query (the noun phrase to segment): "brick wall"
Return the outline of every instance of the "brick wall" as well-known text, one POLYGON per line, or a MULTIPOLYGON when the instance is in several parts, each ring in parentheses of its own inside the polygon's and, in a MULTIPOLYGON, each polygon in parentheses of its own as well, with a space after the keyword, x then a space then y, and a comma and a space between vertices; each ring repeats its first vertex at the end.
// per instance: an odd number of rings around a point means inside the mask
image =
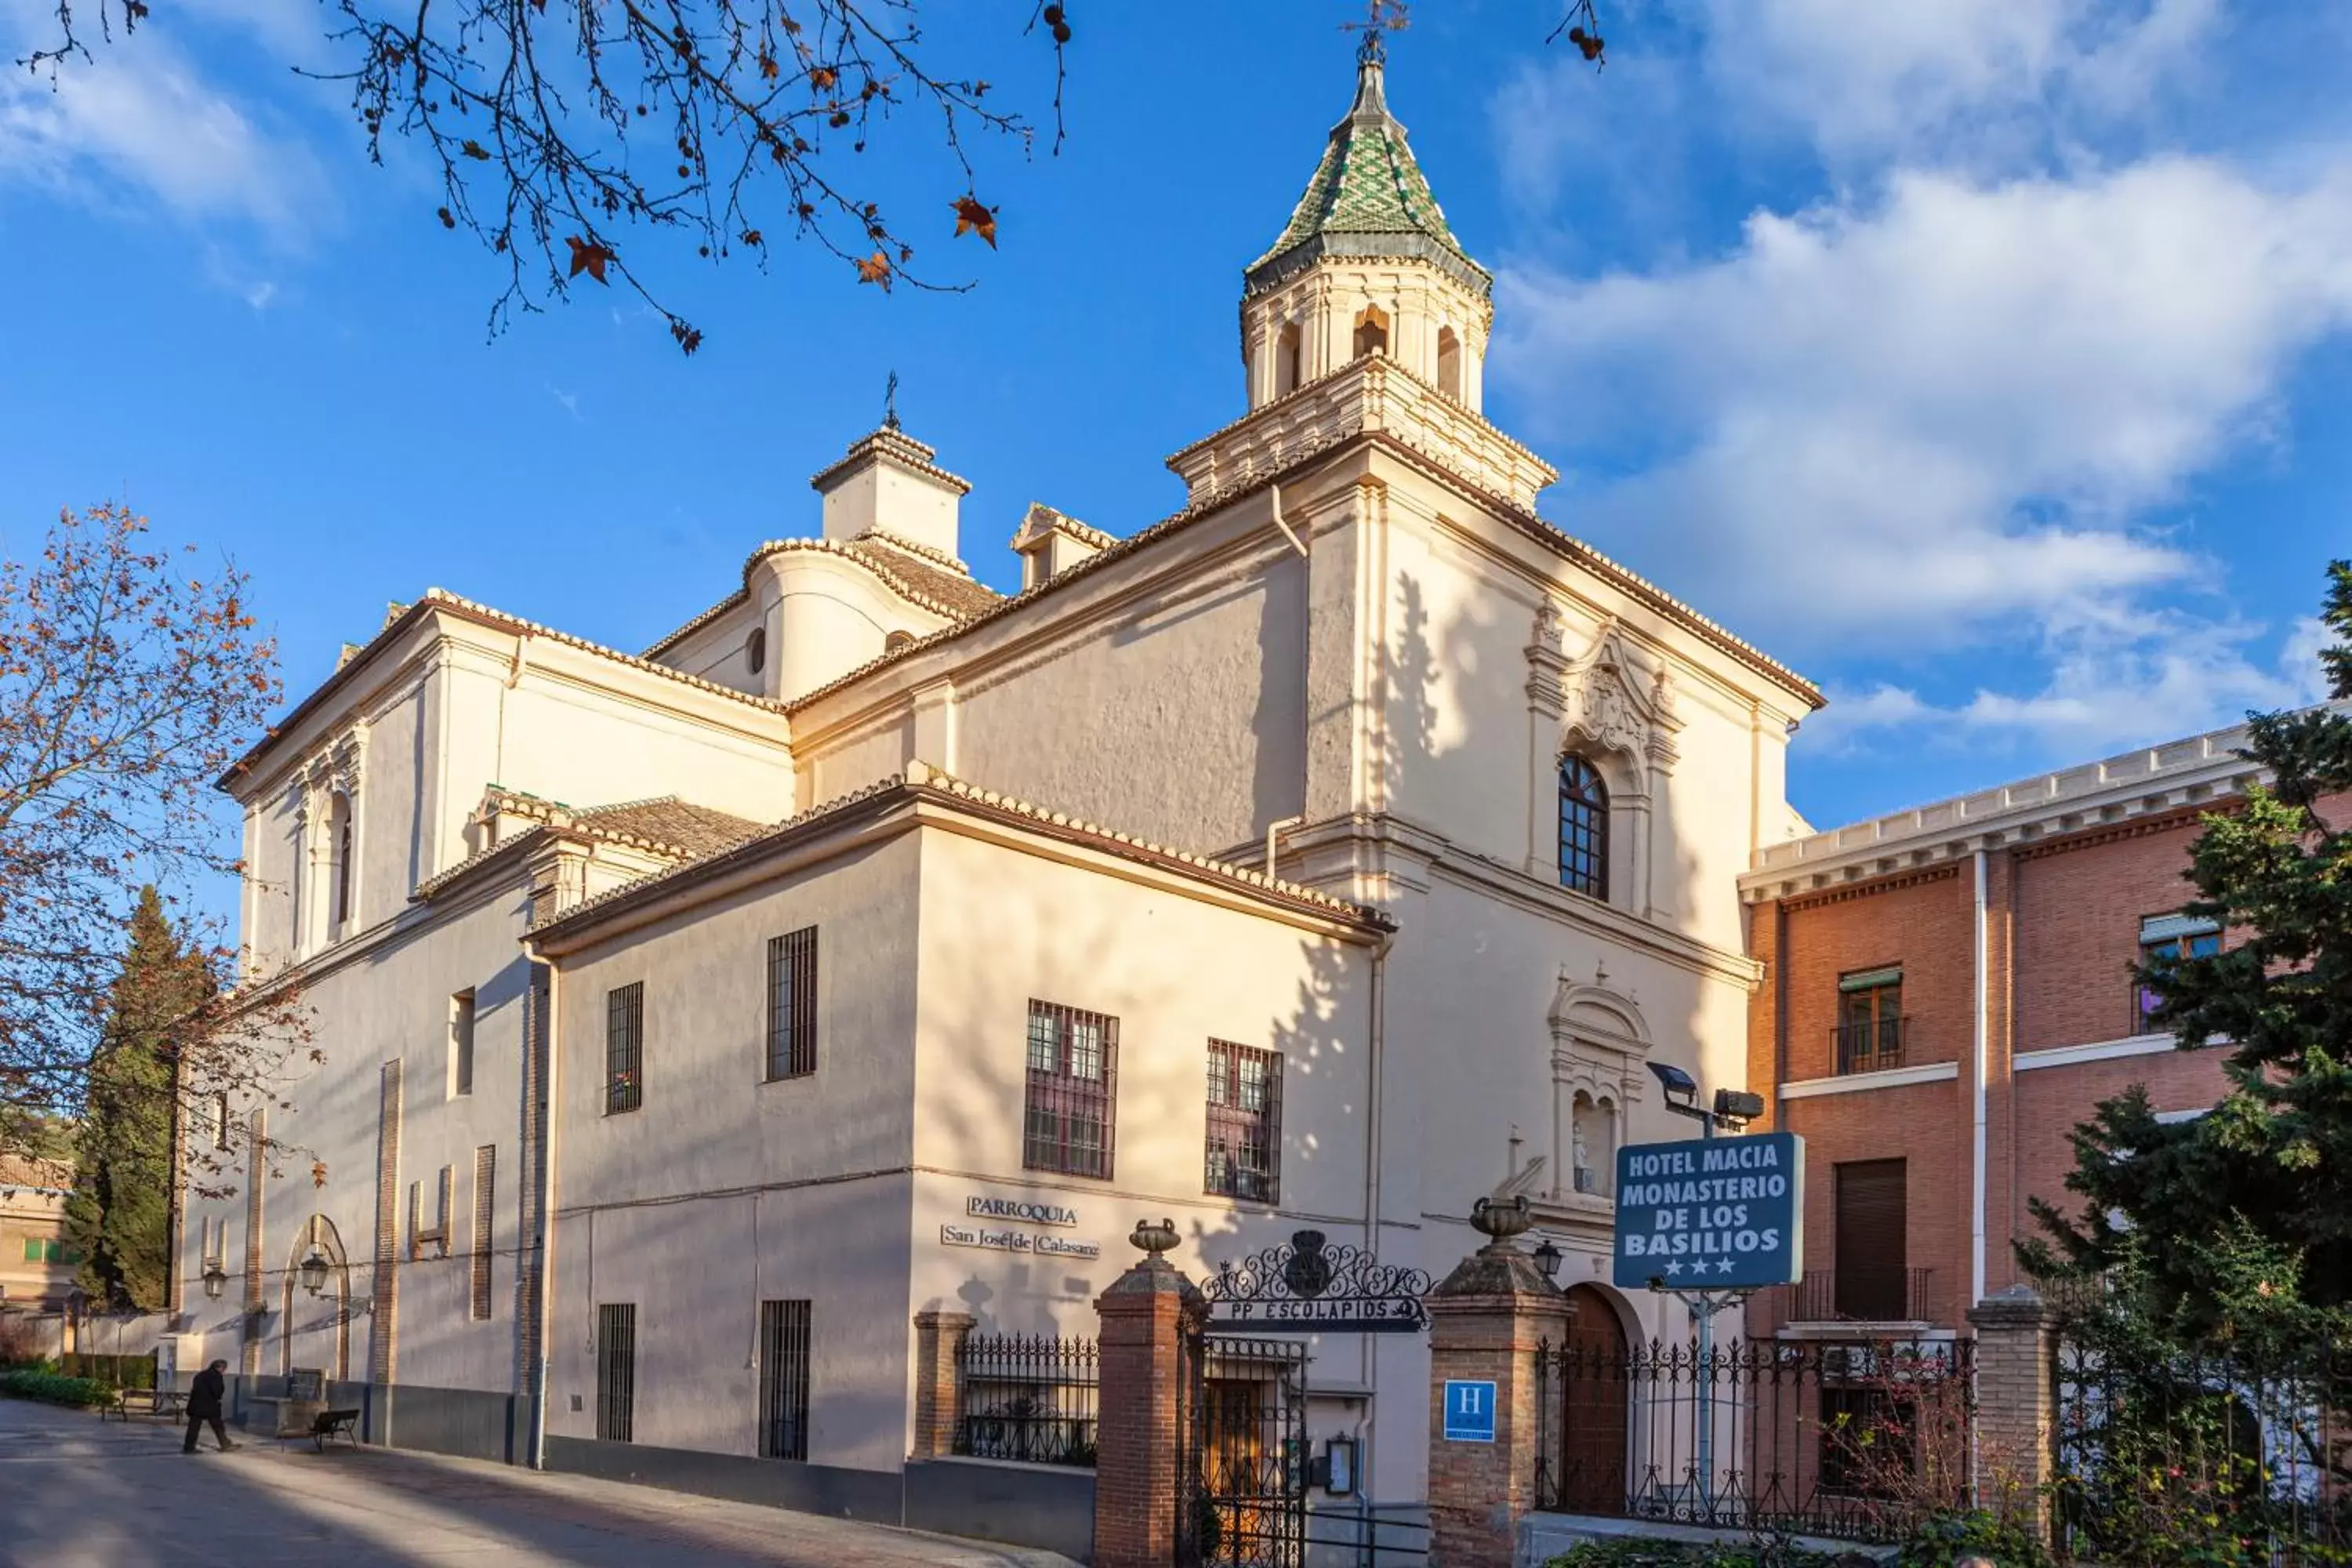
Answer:
POLYGON ((2011 857, 2014 887, 2014 915, 2022 942, 2015 979, 2017 1050, 2027 1051, 2125 1037, 2137 1032, 2128 970, 2137 958, 2141 917, 2177 911, 2195 895, 2183 876, 2199 824, 2196 813, 2186 812, 2065 840, 2011 857))
POLYGON ((1850 891, 1790 901, 1786 911, 1782 982, 1787 988, 1783 1082, 1824 1078, 1836 1072, 1833 1033, 1838 1021, 1839 979, 1844 973, 1899 964, 1904 968, 1903 1010, 1907 1025, 1906 1058, 1914 1063, 1960 1059, 1968 1055, 1971 1024, 1972 886, 1960 868, 1945 867, 1850 891))

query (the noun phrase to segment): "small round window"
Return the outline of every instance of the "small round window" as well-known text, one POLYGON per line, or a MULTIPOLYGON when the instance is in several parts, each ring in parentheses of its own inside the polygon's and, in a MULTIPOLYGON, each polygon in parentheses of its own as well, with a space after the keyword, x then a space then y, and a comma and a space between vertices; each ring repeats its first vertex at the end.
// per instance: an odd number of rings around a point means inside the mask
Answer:
POLYGON ((766 654, 766 640, 764 628, 754 628, 748 636, 745 645, 745 658, 750 672, 756 674, 763 669, 766 654))

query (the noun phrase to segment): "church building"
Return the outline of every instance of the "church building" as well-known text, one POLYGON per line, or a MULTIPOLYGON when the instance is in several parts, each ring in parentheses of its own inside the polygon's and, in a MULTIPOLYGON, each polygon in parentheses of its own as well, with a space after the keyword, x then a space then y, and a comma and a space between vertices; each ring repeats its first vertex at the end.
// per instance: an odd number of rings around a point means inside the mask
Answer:
MULTIPOLYGON (((1440 1276, 1481 1241, 1467 1215, 1500 1183, 1528 1194, 1580 1305, 1576 1332, 1612 1342, 1686 1332, 1682 1309, 1606 1283, 1616 1146, 1685 1135, 1648 1069, 1667 1063, 1710 1089, 1745 1084, 1759 964, 1748 954, 1741 876, 1803 828, 1784 801, 1784 751, 1816 688, 1538 510, 1555 471, 1482 415, 1493 279, 1448 226, 1388 100, 1375 47, 1294 211, 1242 276, 1237 416, 1168 458, 1187 496, 1174 515, 1099 527, 971 489, 896 419, 856 438, 704 612, 641 652, 611 648, 436 588, 400 606, 223 780, 244 811, 243 940, 256 983, 300 984, 325 1058, 274 1107, 224 1099, 202 1132, 244 1175, 233 1198, 185 1200, 180 1365, 221 1356, 251 1379, 311 1368, 365 1394, 375 1433, 394 1444, 702 1486, 856 1517, 908 1521, 924 1313, 969 1316, 976 1334, 1089 1334, 1138 1221, 1173 1220, 1176 1263, 1197 1279, 1300 1233, 1440 1276), (1012 530, 1024 585, 1001 596, 965 565, 965 525, 1012 530)), ((1324 1333, 1307 1342, 1308 1435, 1356 1439, 1366 1503, 1409 1508, 1425 1497, 1429 1356, 1419 1335, 1324 1333)))

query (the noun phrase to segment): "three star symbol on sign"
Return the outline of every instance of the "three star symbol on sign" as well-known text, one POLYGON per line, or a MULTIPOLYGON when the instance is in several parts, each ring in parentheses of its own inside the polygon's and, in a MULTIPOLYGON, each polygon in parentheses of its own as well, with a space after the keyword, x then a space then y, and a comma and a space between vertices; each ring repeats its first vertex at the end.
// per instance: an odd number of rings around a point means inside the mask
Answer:
MULTIPOLYGON (((1670 1276, 1678 1276, 1683 1272, 1684 1265, 1678 1258, 1666 1262, 1665 1272, 1670 1276)), ((1726 1258, 1717 1262, 1713 1267, 1717 1272, 1727 1276, 1732 1271, 1733 1264, 1731 1259, 1726 1258)), ((1690 1267, 1695 1275, 1703 1276, 1708 1271, 1709 1265, 1704 1259, 1694 1262, 1690 1267)))

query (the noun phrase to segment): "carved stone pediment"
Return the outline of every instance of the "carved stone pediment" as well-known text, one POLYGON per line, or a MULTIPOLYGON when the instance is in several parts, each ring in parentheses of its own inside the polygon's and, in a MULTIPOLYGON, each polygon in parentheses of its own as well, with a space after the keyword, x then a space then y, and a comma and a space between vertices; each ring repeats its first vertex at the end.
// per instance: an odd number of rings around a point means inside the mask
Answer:
MULTIPOLYGON (((1678 756, 1674 737, 1684 723, 1675 709, 1671 675, 1662 664, 1654 667, 1632 647, 1617 622, 1605 622, 1584 654, 1568 665, 1560 679, 1564 698, 1563 745, 1578 742, 1605 751, 1622 752, 1641 762, 1669 768, 1678 756)), ((1540 644, 1547 627, 1539 615, 1537 634, 1540 644)))

